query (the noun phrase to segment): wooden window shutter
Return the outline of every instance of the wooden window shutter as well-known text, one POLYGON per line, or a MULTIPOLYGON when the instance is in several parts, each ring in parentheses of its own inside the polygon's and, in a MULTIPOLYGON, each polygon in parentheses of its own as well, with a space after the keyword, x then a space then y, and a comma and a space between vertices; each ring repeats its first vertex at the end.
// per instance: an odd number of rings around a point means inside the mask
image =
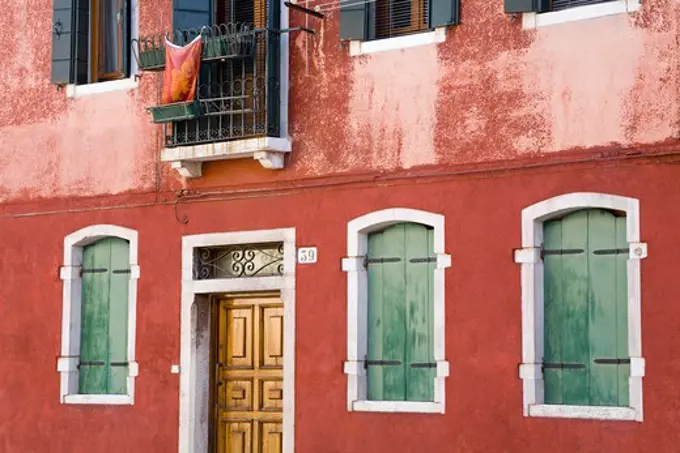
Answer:
POLYGON ((89 21, 89 0, 53 0, 52 47, 52 61, 51 82, 54 84, 87 83, 88 79, 88 73, 89 45, 88 41, 89 21))
POLYGON ((433 28, 459 24, 460 0, 430 0, 430 15, 429 13, 430 27, 433 28))
POLYGON ((432 229, 416 224, 399 224, 369 235, 367 264, 368 270, 368 353, 366 361, 369 400, 388 401, 433 401, 435 367, 433 355, 433 281, 435 260, 432 256, 432 229))
POLYGON ((516 13, 535 12, 539 13, 541 12, 545 12, 550 10, 550 0, 505 0, 504 5, 505 9, 505 13, 510 14, 516 13))
POLYGON ((106 238, 84 248, 83 255, 82 280, 81 335, 79 374, 79 394, 125 394, 127 389, 126 382, 128 372, 127 353, 128 285, 130 274, 128 241, 117 238, 106 238))
POLYGON ((367 3, 364 3, 364 0, 350 0, 346 2, 347 6, 341 6, 340 11, 340 39, 347 40, 364 40, 368 39, 368 19, 367 21, 368 12, 367 3))
POLYGON ((193 28, 197 30, 204 26, 211 26, 213 22, 212 17, 211 0, 173 0, 173 28, 178 29, 193 28))
POLYGON ((583 210, 569 215, 563 219, 546 222, 544 226, 544 277, 545 281, 544 378, 546 404, 564 404, 606 406, 627 406, 629 367, 627 332, 627 270, 628 246, 625 238, 626 224, 625 217, 617 217, 605 210, 583 210))

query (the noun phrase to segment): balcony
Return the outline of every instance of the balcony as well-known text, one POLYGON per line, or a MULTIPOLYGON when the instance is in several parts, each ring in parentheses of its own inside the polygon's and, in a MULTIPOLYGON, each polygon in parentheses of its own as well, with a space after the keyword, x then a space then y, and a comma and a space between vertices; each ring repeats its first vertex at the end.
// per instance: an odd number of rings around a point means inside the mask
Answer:
POLYGON ((202 60, 195 101, 149 107, 153 121, 164 128, 164 148, 160 160, 169 162, 185 177, 201 177, 203 162, 208 161, 249 157, 257 159, 265 168, 278 169, 283 167, 284 155, 290 151, 290 141, 281 134, 281 110, 280 31, 270 29, 251 29, 247 25, 225 24, 218 26, 181 30, 140 39, 136 47, 140 69, 147 71, 163 71, 165 62, 164 38, 181 45, 200 35, 203 42, 202 60))

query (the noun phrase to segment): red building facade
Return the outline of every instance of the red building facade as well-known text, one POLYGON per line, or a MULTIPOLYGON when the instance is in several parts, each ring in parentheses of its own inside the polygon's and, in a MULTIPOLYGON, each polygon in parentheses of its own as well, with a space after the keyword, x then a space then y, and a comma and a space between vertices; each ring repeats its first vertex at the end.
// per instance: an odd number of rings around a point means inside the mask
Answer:
MULTIPOLYGON (((325 20, 280 6, 278 28, 305 26, 315 31, 278 34, 276 130, 241 139, 230 137, 196 144, 171 143, 164 125, 153 124, 146 109, 159 103, 159 77, 140 68, 131 51, 127 77, 94 83, 91 69, 86 83, 53 84, 54 9, 59 2, 10 0, 0 20, 6 43, 0 51, 5 70, 0 83, 6 102, 0 112, 0 307, 1 395, 0 452, 105 452, 206 452, 218 445, 214 416, 213 336, 210 301, 246 292, 274 294, 282 300, 281 423, 273 444, 254 439, 244 451, 323 452, 401 452, 676 451, 677 375, 680 364, 672 349, 679 335, 675 297, 680 290, 672 271, 680 221, 673 208, 678 201, 678 6, 661 0, 636 4, 620 0, 553 11, 506 14, 502 3, 460 0, 460 23, 384 40, 340 40, 340 5, 323 5, 325 20), (542 265, 541 242, 529 231, 549 218, 587 207, 626 215, 628 335, 630 402, 614 410, 545 408, 542 328, 538 330, 543 294, 530 277, 542 265), (434 228, 433 269, 443 289, 435 294, 434 399, 421 406, 361 405, 366 320, 359 315, 364 298, 362 236, 406 220, 434 228), (127 344, 127 394, 117 400, 77 398, 78 376, 84 360, 72 352, 81 302, 82 250, 101 237, 120 236, 130 244, 127 344), (271 277, 199 280, 193 270, 202 247, 281 243, 282 274, 271 277), (296 263, 298 248, 317 247, 316 263, 296 263)), ((183 6, 160 0, 129 3, 129 40, 171 29, 183 6)))

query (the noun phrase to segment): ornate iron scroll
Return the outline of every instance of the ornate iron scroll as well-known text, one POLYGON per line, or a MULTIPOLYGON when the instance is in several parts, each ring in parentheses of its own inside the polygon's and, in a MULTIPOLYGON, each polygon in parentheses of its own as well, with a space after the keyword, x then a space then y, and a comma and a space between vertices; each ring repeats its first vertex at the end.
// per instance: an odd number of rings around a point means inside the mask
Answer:
POLYGON ((283 275, 283 243, 265 243, 261 244, 250 244, 197 248, 194 252, 194 267, 193 276, 195 280, 200 280, 224 278, 234 278, 272 276, 278 276, 283 275))

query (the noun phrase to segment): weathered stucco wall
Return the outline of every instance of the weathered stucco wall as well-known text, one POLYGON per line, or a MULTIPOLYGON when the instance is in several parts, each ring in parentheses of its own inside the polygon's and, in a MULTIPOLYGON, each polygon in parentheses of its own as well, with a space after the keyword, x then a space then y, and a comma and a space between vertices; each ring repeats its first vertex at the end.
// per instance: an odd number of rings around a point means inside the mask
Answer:
MULTIPOLYGON (((319 263, 296 267, 296 453, 349 453, 548 452, 563 453, 638 452, 675 453, 680 440, 677 422, 680 411, 680 356, 672 347, 680 342, 677 265, 677 246, 680 233, 680 192, 676 191, 680 170, 675 162, 640 165, 634 162, 603 167, 594 164, 469 177, 439 177, 419 180, 418 190, 408 181, 393 181, 383 187, 354 186, 246 199, 230 199, 229 193, 210 202, 162 206, 88 211, 26 217, 0 216, 0 355, 0 451, 10 453, 48 452, 53 453, 177 453, 179 377, 170 372, 171 364, 178 363, 180 350, 181 236, 191 234, 296 227, 296 246, 318 246, 319 263), (538 201, 572 191, 600 191, 641 199, 641 239, 649 244, 649 256, 642 263, 642 340, 647 369, 644 380, 644 423, 530 418, 522 417, 522 385, 517 373, 521 354, 520 268, 513 261, 512 249, 520 247, 521 209, 538 201), (452 254, 453 266, 446 271, 446 357, 451 365, 451 375, 446 381, 446 414, 391 414, 346 412, 346 379, 341 366, 346 357, 346 276, 339 265, 346 252, 346 222, 362 214, 391 207, 408 207, 445 215, 446 252, 452 254), (106 222, 138 230, 141 277, 138 284, 137 355, 140 373, 136 381, 136 403, 131 407, 59 405, 59 376, 55 366, 60 347, 62 285, 58 271, 62 258, 64 236, 84 226, 106 222), (177 222, 186 215, 188 224, 177 222)), ((25 211, 59 208, 42 202, 25 206, 25 211)))
MULTIPOLYGON (((150 123, 145 108, 157 102, 157 75, 145 73, 137 90, 70 99, 50 85, 51 0, 9 0, 0 21, 4 45, 0 51, 0 59, 5 64, 0 80, 4 102, 0 109, 0 201, 53 197, 82 196, 185 187, 238 185, 286 180, 337 173, 386 171, 436 165, 449 166, 518 158, 565 150, 599 147, 620 148, 661 142, 677 136, 680 127, 678 69, 678 13, 680 6, 670 0, 646 0, 639 12, 522 31, 521 20, 503 14, 503 1, 462 0, 462 24, 450 29, 445 43, 351 58, 338 39, 339 12, 331 12, 325 21, 310 19, 317 35, 292 34, 290 124, 294 151, 283 172, 266 171, 250 160, 205 164, 205 177, 198 181, 184 182, 164 164, 156 167, 163 131, 150 123)), ((171 0, 141 1, 140 34, 156 33, 170 25, 171 0)), ((292 24, 302 24, 302 14, 291 12, 292 24)))

